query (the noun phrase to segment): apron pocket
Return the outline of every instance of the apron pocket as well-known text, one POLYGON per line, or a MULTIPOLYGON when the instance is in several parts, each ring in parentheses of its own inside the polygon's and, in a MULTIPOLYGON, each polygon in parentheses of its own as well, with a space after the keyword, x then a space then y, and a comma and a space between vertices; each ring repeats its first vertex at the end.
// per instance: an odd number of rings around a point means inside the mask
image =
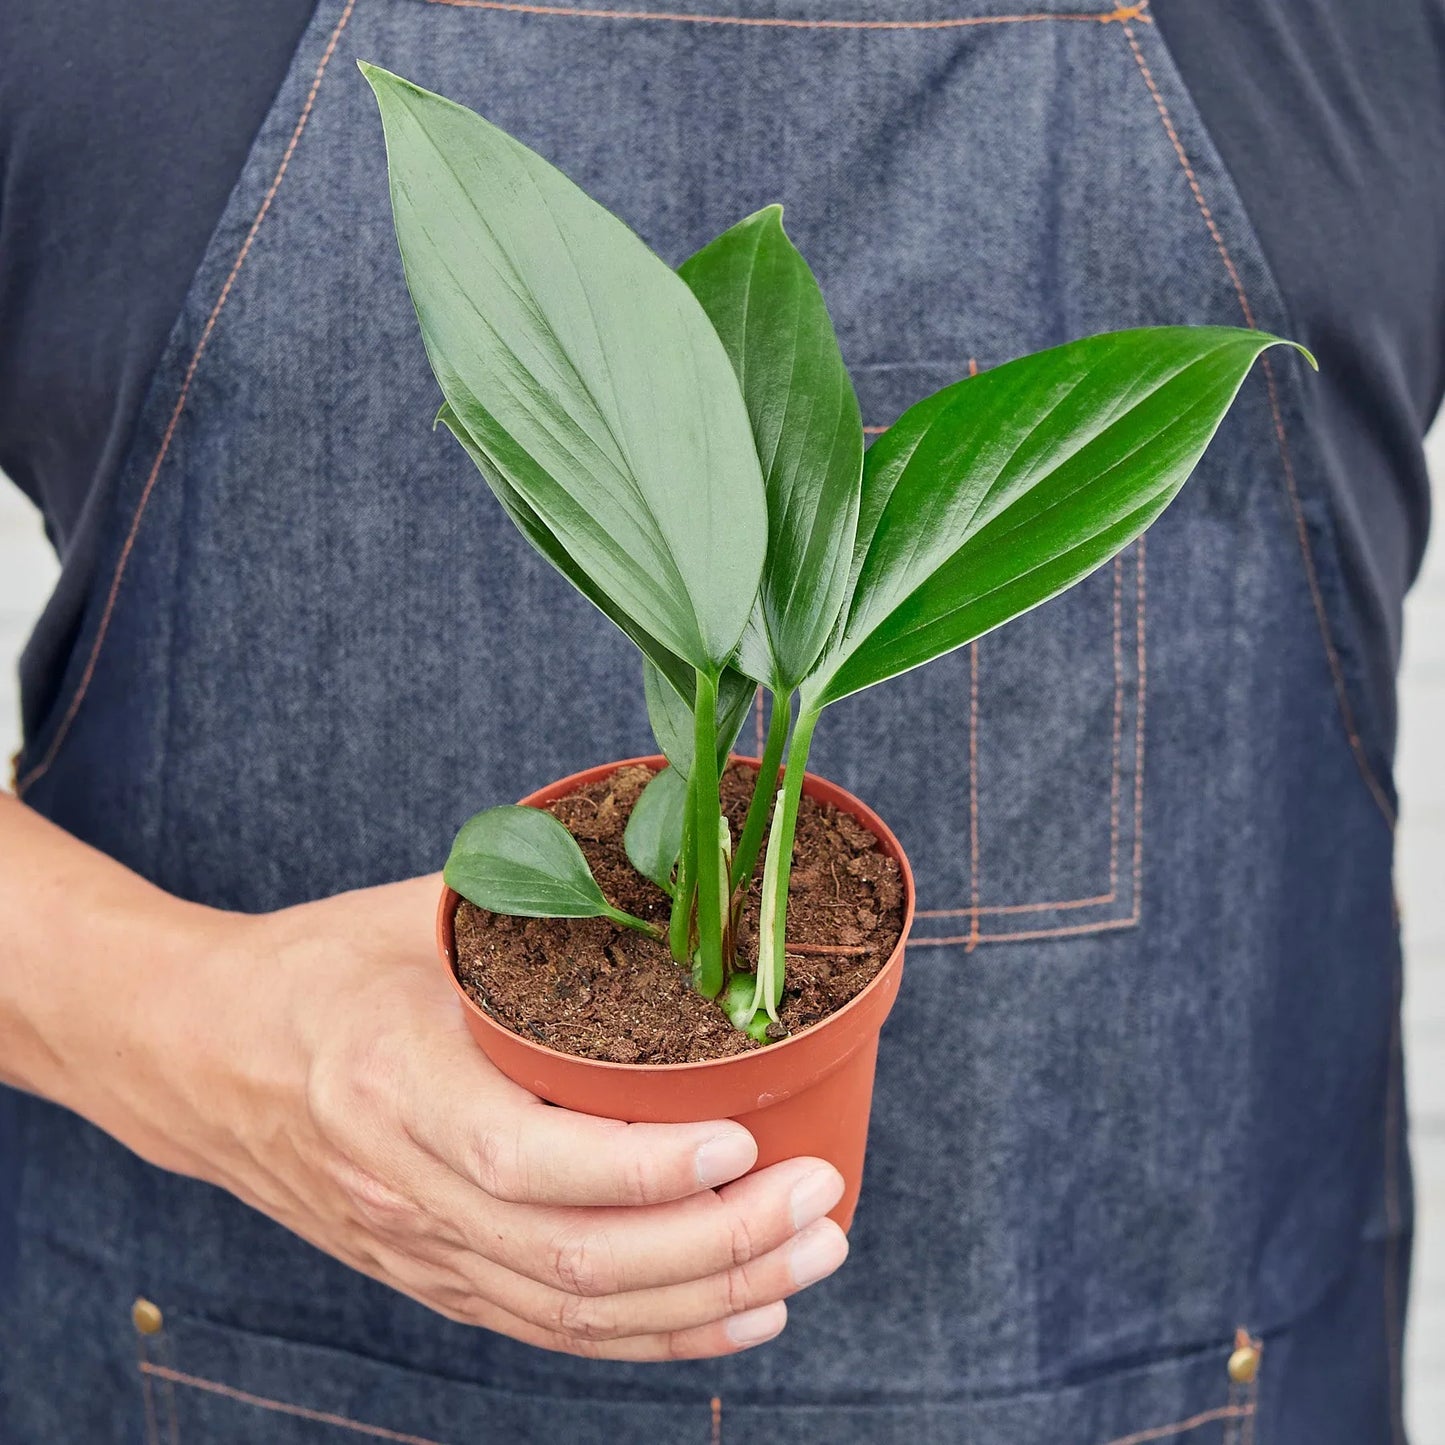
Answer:
MULTIPOLYGON (((1187 1441, 1189 1445, 1250 1445, 1259 1381, 1232 1383, 1226 1367, 1234 1345, 1227 1342, 1143 1365, 1114 1369, 1059 1388, 973 1399, 778 1405, 715 1397, 673 1400, 538 1395, 448 1379, 314 1345, 304 1345, 171 1313, 162 1332, 142 1339, 140 1363, 147 1445, 317 1445, 354 1439, 421 1445, 733 1445, 1087 1445, 1136 1445, 1143 1441, 1187 1441)), ((641 1371, 666 1390, 667 1368, 641 1371)))

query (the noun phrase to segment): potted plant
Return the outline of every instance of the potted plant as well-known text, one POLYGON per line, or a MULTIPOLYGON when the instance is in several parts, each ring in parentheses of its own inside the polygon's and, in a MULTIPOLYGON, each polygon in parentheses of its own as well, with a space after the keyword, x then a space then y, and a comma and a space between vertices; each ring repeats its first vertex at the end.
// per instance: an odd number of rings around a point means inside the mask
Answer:
POLYGON ((1233 328, 1152 328, 1089 337, 965 378, 912 407, 866 451, 857 401, 817 282, 771 207, 741 221, 674 272, 625 226, 539 156, 474 113, 376 67, 362 66, 382 109, 397 238, 426 348, 444 399, 439 414, 529 542, 638 646, 659 757, 607 764, 469 820, 448 858, 438 922, 441 953, 478 1043, 508 1076, 552 1103, 636 1122, 738 1117, 758 1138, 758 1167, 801 1153, 829 1158, 849 1184, 834 1216, 846 1228, 858 1195, 878 1033, 897 991, 914 900, 908 864, 890 831, 863 803, 805 772, 811 737, 826 706, 962 646, 1079 581, 1141 534, 1181 489, 1258 355, 1279 338, 1233 328), (869 927, 829 937, 829 915, 791 885, 802 818, 810 877, 832 876, 833 902, 869 927), (771 700, 765 745, 753 766, 728 756, 757 691, 771 700))

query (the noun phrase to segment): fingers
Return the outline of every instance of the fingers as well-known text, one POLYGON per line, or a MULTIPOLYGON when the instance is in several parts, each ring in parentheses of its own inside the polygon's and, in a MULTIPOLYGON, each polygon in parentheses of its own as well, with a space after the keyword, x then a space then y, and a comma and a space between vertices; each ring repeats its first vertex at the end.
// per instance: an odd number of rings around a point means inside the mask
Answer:
POLYGON ((476 1255, 457 1250, 429 1252, 430 1262, 420 1259, 415 1249, 377 1239, 355 1240, 343 1258, 453 1319, 490 1328, 544 1347, 592 1357, 624 1359, 674 1359, 735 1352, 776 1336, 787 1319, 782 1300, 835 1271, 847 1256, 847 1238, 833 1221, 823 1218, 773 1253, 709 1279, 682 1285, 605 1297, 571 1295, 528 1279, 476 1255))
POLYGON ((463 1033, 438 1050, 437 1068, 425 1070, 426 1086, 423 1098, 421 1071, 410 1081, 410 1096, 403 1101, 405 1124, 412 1137, 469 1183, 495 1199, 511 1203, 568 1206, 646 1205, 681 1199, 718 1186, 744 1174, 756 1161, 756 1144, 745 1128, 726 1120, 694 1124, 627 1124, 548 1106, 500 1074, 463 1033))
POLYGON ((601 1296, 572 1293, 532 1281, 472 1255, 457 1266, 474 1278, 479 1294, 549 1332, 583 1342, 600 1342, 658 1334, 671 1334, 713 1323, 747 1317, 832 1274, 847 1259, 847 1238, 833 1221, 824 1219, 808 1227, 790 1242, 760 1258, 703 1279, 661 1288, 601 1296))
POLYGON ((843 1193, 843 1179, 833 1167, 822 1160, 802 1158, 783 1162, 722 1188, 665 1205, 631 1209, 540 1209, 528 1206, 482 1204, 475 1192, 454 1184, 435 1192, 429 1214, 446 1222, 453 1241, 542 1284, 576 1295, 601 1296, 668 1286, 709 1278, 762 1258, 829 1213, 843 1193))
POLYGON ((604 1340, 589 1339, 545 1328, 489 1302, 466 1302, 444 1312, 459 1320, 487 1328, 541 1348, 592 1358, 640 1362, 671 1361, 725 1356, 760 1345, 776 1337, 787 1323, 787 1306, 780 1302, 725 1321, 717 1321, 683 1330, 604 1340))

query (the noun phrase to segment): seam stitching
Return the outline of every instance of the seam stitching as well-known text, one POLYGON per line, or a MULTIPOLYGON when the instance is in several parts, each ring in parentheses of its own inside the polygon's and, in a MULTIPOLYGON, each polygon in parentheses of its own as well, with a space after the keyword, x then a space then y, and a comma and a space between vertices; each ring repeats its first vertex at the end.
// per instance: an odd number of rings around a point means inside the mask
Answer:
MULTIPOLYGON (((1113 637, 1114 695, 1111 758, 1110 858, 1110 885, 1107 893, 1080 898, 998 905, 980 905, 978 887, 973 887, 970 906, 962 908, 916 910, 917 918, 940 918, 1013 915, 1068 910, 1109 905, 1117 900, 1118 850, 1120 839, 1120 774, 1123 701, 1121 593, 1122 589, 1123 553, 1114 558, 1113 637)), ((978 692, 977 663, 975 658, 971 666, 970 691, 970 815, 972 875, 977 873, 977 795, 976 791, 977 711, 978 692)))
POLYGON ((143 1337, 138 1337, 137 1360, 141 1381, 143 1399, 147 1445, 159 1445, 159 1433, 155 1406, 154 1391, 150 1376, 146 1369, 146 1351, 143 1337))
POLYGON ((1140 1431, 1108 1441, 1103 1445, 1145 1445, 1150 1442, 1162 1440, 1192 1431, 1212 1422, 1244 1418, 1253 1415, 1255 1408, 1254 1403, 1244 1404, 1229 1404, 1199 1413, 1186 1419, 1140 1431))
MULTIPOLYGON (((1340 714, 1354 760, 1375 802, 1392 831, 1396 822, 1395 812, 1367 756, 1358 729, 1323 596, 1284 423, 1273 366, 1266 353, 1260 359, 1290 507, 1301 552, 1309 593, 1324 647, 1340 714)), ((1246 326, 1253 331, 1258 329, 1243 283, 1181 142, 1169 110, 1131 26, 1126 19, 1120 26, 1183 170, 1190 189, 1234 289, 1246 326)))
POLYGON ((713 1396, 710 1402, 711 1422, 711 1445, 722 1445, 723 1440, 722 1427, 722 1400, 720 1396, 713 1396))
POLYGON ((923 31, 1046 22, 1066 22, 1104 24, 1137 22, 1151 25, 1146 2, 1118 7, 1108 12, 1033 12, 996 16, 970 16, 923 20, 860 20, 760 17, 639 10, 625 10, 524 3, 513 0, 425 0, 425 3, 459 9, 470 9, 554 18, 636 22, 658 22, 737 27, 834 31, 923 31))
POLYGON ((50 769, 66 740, 91 684, 111 623, 124 577, 147 506, 182 416, 196 374, 222 312, 274 200, 310 118, 324 76, 357 1, 347 0, 318 64, 300 115, 275 173, 207 319, 190 360, 157 453, 143 487, 113 575, 102 614, 81 678, 44 755, 15 785, 16 796, 21 796, 50 769))
MULTIPOLYGON (((1134 713, 1135 767, 1133 798, 1133 842, 1131 866, 1132 895, 1130 912, 1125 916, 1054 927, 1009 932, 979 933, 973 910, 919 910, 917 917, 973 917, 974 925, 968 933, 936 937, 911 937, 908 947, 967 945, 968 952, 981 943, 1021 942, 1088 935, 1136 926, 1140 922, 1142 904, 1144 755, 1147 696, 1147 624, 1146 537, 1141 535, 1136 544, 1135 652, 1137 704, 1134 713)), ((1109 894, 1087 899, 1063 900, 1049 903, 982 906, 977 914, 1000 915, 1105 905, 1116 901, 1117 887, 1109 894)), ((1116 634, 1116 699, 1122 695, 1122 637, 1116 634)), ((1114 760, 1116 774, 1122 750, 1117 739, 1114 760)), ((1115 618, 1121 635, 1122 606, 1117 604, 1115 618)), ((1122 554, 1116 560, 1116 568, 1122 564, 1122 554)), ((1116 712, 1116 729, 1121 714, 1116 712)))
POLYGON ((391 1442, 395 1445, 442 1445, 442 1442, 369 1424, 335 1413, 316 1410, 248 1392, 222 1383, 141 1360, 140 1369, 143 1375, 153 1375, 174 1385, 186 1386, 219 1396, 235 1402, 347 1430, 373 1438, 391 1442))

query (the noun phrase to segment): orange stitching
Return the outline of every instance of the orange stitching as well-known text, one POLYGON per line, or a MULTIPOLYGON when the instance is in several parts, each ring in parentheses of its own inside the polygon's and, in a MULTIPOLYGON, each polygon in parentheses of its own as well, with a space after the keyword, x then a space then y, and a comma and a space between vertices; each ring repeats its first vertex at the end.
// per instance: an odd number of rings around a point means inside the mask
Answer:
POLYGON ((1155 1427, 1108 1441, 1104 1445, 1141 1445, 1191 1431, 1206 1424, 1222 1420, 1241 1418, 1254 1414, 1255 1407, 1253 1403, 1246 1405, 1228 1405, 1210 1410, 1171 1424, 1155 1427))
POLYGON ((817 30, 932 30, 1039 22, 1152 23, 1145 3, 1119 7, 1109 12, 1024 13, 1000 16, 978 16, 923 20, 858 20, 757 17, 607 9, 519 3, 514 0, 427 0, 427 3, 462 9, 474 9, 559 18, 678 23, 817 30))
MULTIPOLYGON (((1114 559, 1114 630, 1113 634, 1115 682, 1111 777, 1110 892, 1085 898, 1005 905, 978 905, 976 901, 968 908, 916 910, 915 918, 972 917, 980 914, 994 916, 1064 910, 1107 905, 1116 901, 1118 872, 1120 752, 1123 703, 1122 644, 1122 611, 1121 606, 1123 558, 1122 552, 1114 559)), ((1136 551, 1136 570, 1139 575, 1139 586, 1143 585, 1142 547, 1136 551)))
POLYGON ((971 953, 979 941, 979 903, 980 895, 979 872, 978 785, 977 753, 978 749, 978 687, 979 675, 978 656, 979 644, 976 639, 970 646, 969 773, 970 855, 970 890, 972 917, 969 940, 966 951, 971 953))
POLYGON ((1240 277, 1211 211, 1206 202, 1196 176, 1174 126, 1171 116, 1129 24, 1125 23, 1122 28, 1159 113, 1162 122, 1185 174, 1190 189, 1232 282, 1247 325, 1251 329, 1256 329, 1256 323, 1240 277))
POLYGON ((721 1397, 715 1395, 711 1400, 711 1445, 722 1445, 722 1404, 721 1397))
MULTIPOLYGON (((1309 590, 1347 738, 1357 766, 1375 802, 1393 832, 1397 817, 1369 762, 1357 726, 1319 582, 1285 429, 1272 364, 1267 353, 1260 358, 1290 506, 1303 560, 1309 590)), ((1257 329, 1255 318, 1241 279, 1177 133, 1170 114, 1130 25, 1126 21, 1121 27, 1184 172, 1191 191, 1235 291, 1244 320, 1250 329, 1257 329)))
POLYGON ((1324 644, 1333 684, 1352 754, 1375 802, 1393 833, 1396 815, 1369 762, 1355 720, 1338 654, 1334 645, 1327 611, 1318 579, 1306 521, 1282 418, 1273 368, 1268 354, 1260 357, 1288 494, 1313 606, 1324 644))
POLYGON ((880 435, 887 431, 889 428, 885 426, 864 426, 862 429, 865 434, 870 435, 880 435))
MULTIPOLYGON (((165 1398, 168 1409, 168 1434, 171 1445, 180 1445, 179 1412, 174 1383, 166 1379, 165 1384, 165 1398)), ((154 1347, 160 1355, 168 1360, 172 1357, 168 1333, 163 1330, 154 1337, 154 1347)), ((148 1359, 148 1352, 143 1352, 141 1368, 146 1369, 144 1361, 148 1359)))
POLYGON ((145 1348, 144 1339, 139 1339, 137 1349, 137 1361, 141 1377, 146 1426, 147 1445, 159 1445, 159 1435, 154 1396, 150 1378, 145 1369, 145 1348))
POLYGON ((976 913, 980 915, 1010 915, 1058 910, 1064 911, 1087 907, 1108 905, 1116 900, 1113 892, 1088 898, 1003 905, 982 905, 951 909, 915 910, 915 918, 971 917, 976 913))
POLYGON ((374 1438, 392 1442, 396 1445, 443 1445, 436 1440, 390 1430, 383 1427, 371 1425, 337 1414, 315 1410, 243 1391, 221 1383, 142 1361, 140 1368, 143 1374, 156 1376, 174 1383, 195 1388, 240 1403, 315 1422, 334 1426, 374 1438))
POLYGON ((764 689, 759 683, 755 695, 754 709, 755 713, 755 735, 757 755, 761 761, 765 750, 765 738, 763 717, 764 699, 764 689))
POLYGON ((150 470, 119 557, 99 626, 80 683, 43 758, 15 786, 19 797, 50 769, 68 734, 91 683, 109 629, 124 576, 145 511, 180 420, 192 382, 221 313, 280 186, 311 115, 320 84, 357 1, 348 0, 319 62, 299 118, 279 165, 206 322, 186 372, 158 452, 150 470))
POLYGON ((976 936, 972 933, 945 937, 910 937, 908 947, 1023 941, 1050 938, 1078 936, 1133 927, 1138 921, 1137 911, 1126 917, 1054 928, 994 934, 981 934, 976 936))

